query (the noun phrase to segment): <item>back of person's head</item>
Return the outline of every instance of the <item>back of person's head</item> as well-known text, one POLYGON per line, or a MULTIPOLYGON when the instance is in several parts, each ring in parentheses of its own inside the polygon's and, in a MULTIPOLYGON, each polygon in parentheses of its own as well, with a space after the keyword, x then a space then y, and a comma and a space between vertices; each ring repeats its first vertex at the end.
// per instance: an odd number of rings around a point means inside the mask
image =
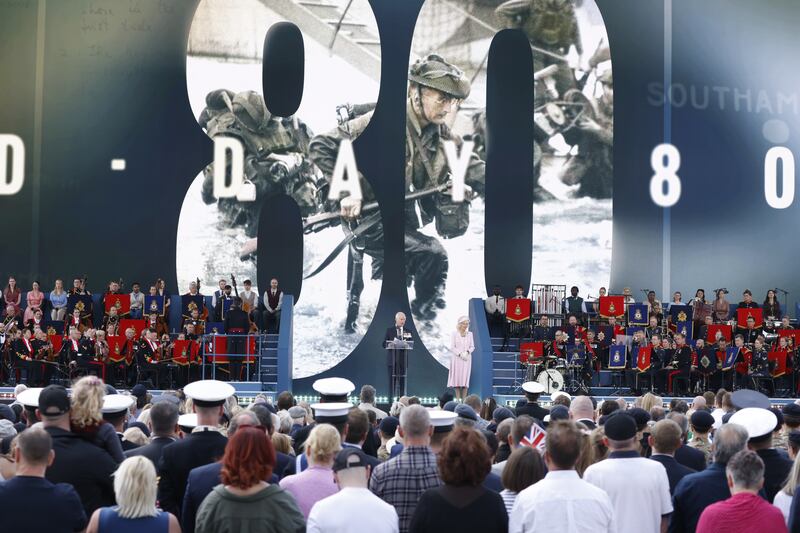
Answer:
POLYGON ((365 440, 370 427, 369 420, 366 412, 358 408, 352 408, 348 414, 347 423, 347 430, 345 438, 345 442, 352 444, 359 444, 365 440))
POLYGON ((143 456, 136 456, 125 459, 114 473, 114 487, 119 517, 131 519, 156 516, 159 512, 156 506, 157 492, 157 480, 155 468, 150 460, 143 456))
POLYGON ((430 416, 427 410, 420 405, 414 405, 404 408, 400 414, 400 426, 403 432, 404 439, 412 439, 425 437, 429 432, 431 425, 430 416))
POLYGON ((742 490, 759 491, 762 487, 764 483, 764 473, 765 467, 763 461, 756 452, 749 450, 743 450, 736 453, 726 464, 726 474, 732 480, 734 489, 742 490))
POLYGON ((548 458, 558 469, 565 470, 573 469, 579 458, 581 451, 582 443, 580 430, 573 421, 560 420, 550 424, 547 430, 546 445, 546 453, 548 458))
POLYGON ((666 414, 665 409, 660 406, 654 406, 649 411, 652 421, 657 422, 664 419, 666 414))
POLYGON ((249 406, 248 410, 255 414, 258 419, 259 424, 265 428, 268 434, 272 434, 274 429, 273 413, 263 404, 253 404, 249 406))
POLYGON ((710 391, 707 391, 703 393, 704 400, 705 398, 706 408, 711 409, 713 409, 715 405, 716 396, 714 392, 710 391))
POLYGON ((715 432, 713 445, 714 455, 714 462, 721 464, 725 464, 737 453, 746 447, 748 439, 748 432, 742 425, 728 423, 723 425, 715 432))
POLYGON ((360 393, 360 400, 362 403, 373 404, 375 403, 376 393, 376 389, 371 385, 366 384, 362 386, 360 393))
POLYGON ((588 396, 581 395, 573 398, 570 404, 569 411, 572 419, 589 419, 593 420, 595 417, 593 404, 591 398, 588 396))
POLYGON ((233 417, 228 427, 227 433, 229 438, 235 434, 239 429, 241 427, 255 427, 261 425, 258 417, 255 412, 249 410, 245 410, 233 417))
POLYGON ((481 400, 479 396, 475 394, 472 394, 467 396, 464 400, 464 404, 470 406, 476 413, 476 414, 480 412, 481 406, 481 400))
POLYGON ((42 428, 38 427, 32 427, 18 434, 15 438, 16 447, 19 451, 21 456, 21 460, 30 465, 35 466, 42 466, 47 465, 50 459, 52 448, 52 440, 50 434, 42 428))
POLYGON ((568 408, 571 406, 571 399, 564 394, 558 394, 552 401, 552 405, 562 405, 568 408))
POLYGON ((287 391, 282 391, 277 397, 276 402, 278 410, 287 410, 296 404, 292 393, 287 391))
POLYGON ((319 465, 331 464, 335 456, 341 449, 341 439, 340 432, 333 426, 329 424, 317 424, 311 431, 308 438, 305 443, 307 457, 310 462, 319 465))
POLYGON ((527 415, 521 415, 513 421, 511 429, 511 436, 513 447, 519 446, 519 445, 523 437, 527 436, 530 432, 532 426, 535 422, 533 418, 527 415))
POLYGON ((514 450, 509 457, 502 474, 501 479, 504 488, 510 491, 518 493, 542 479, 545 474, 545 466, 541 454, 536 450, 527 446, 523 446, 514 450))
POLYGON ((681 430, 682 436, 686 435, 688 431, 688 425, 689 423, 688 418, 685 414, 678 412, 671 412, 666 415, 666 419, 673 421, 678 424, 681 430))
POLYGON ((137 445, 138 446, 142 446, 148 444, 148 438, 145 434, 140 428, 136 427, 128 427, 123 433, 123 440, 137 445))
POLYGON ((732 394, 728 392, 725 392, 722 397, 721 405, 723 410, 727 412, 733 411, 735 408, 732 401, 732 394))
POLYGON ((601 416, 607 416, 620 408, 619 404, 613 400, 605 400, 601 405, 600 410, 601 416))
POLYGON ((722 408, 723 406, 723 400, 724 396, 727 392, 724 388, 720 388, 717 392, 715 396, 714 405, 718 408, 722 408))
POLYGON ((407 404, 408 405, 421 405, 421 401, 419 397, 415 396, 408 397, 407 404))
POLYGON ((456 427, 444 441, 437 459, 440 477, 445 484, 453 486, 479 486, 491 470, 491 461, 488 447, 482 435, 473 429, 462 427, 456 427))
POLYGON ((283 453, 287 455, 293 454, 292 445, 292 439, 288 435, 281 433, 276 432, 271 435, 271 439, 274 447, 277 452, 283 453))
POLYGON ((148 410, 150 420, 149 424, 152 430, 153 436, 169 436, 173 434, 178 421, 179 413, 178 406, 171 402, 167 401, 160 401, 148 410))
POLYGON ((439 400, 439 408, 443 408, 445 404, 454 399, 454 395, 453 390, 448 388, 440 395, 439 400))
POLYGON ((221 479, 223 484, 232 486, 242 489, 246 489, 270 478, 276 463, 276 455, 272 442, 263 430, 253 427, 240 427, 233 436, 229 438, 222 461, 221 479))
POLYGON ((483 402, 480 410, 479 415, 482 419, 487 420, 487 421, 492 420, 494 411, 497 407, 497 401, 492 397, 487 397, 483 402))
POLYGON ((662 406, 662 402, 660 401, 659 397, 653 394, 648 392, 643 397, 641 406, 644 410, 649 412, 654 406, 662 406))
POLYGON ((671 419, 658 421, 650 430, 652 441, 653 452, 668 454, 672 454, 682 445, 682 431, 679 425, 671 419))
POLYGON ((103 399, 106 393, 106 389, 102 380, 95 376, 85 376, 73 384, 70 400, 71 405, 70 412, 70 419, 72 424, 79 427, 86 427, 101 424, 103 421, 102 411, 103 399))
POLYGON ((515 419, 509 418, 505 419, 497 425, 496 432, 497 437, 500 445, 508 445, 508 439, 510 435, 515 419))
POLYGON ((677 400, 679 401, 675 402, 675 406, 671 408, 672 413, 673 412, 680 413, 685 415, 688 412, 689 408, 688 403, 684 400, 677 400))

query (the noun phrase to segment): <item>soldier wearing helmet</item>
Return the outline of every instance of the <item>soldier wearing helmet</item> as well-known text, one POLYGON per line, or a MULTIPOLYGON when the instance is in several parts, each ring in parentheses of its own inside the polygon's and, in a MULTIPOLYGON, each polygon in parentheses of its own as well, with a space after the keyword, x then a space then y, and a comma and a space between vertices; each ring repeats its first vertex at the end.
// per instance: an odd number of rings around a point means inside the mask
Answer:
MULTIPOLYGON (((453 135, 448 126, 461 101, 470 95, 470 83, 462 71, 437 54, 431 54, 414 63, 410 69, 406 121, 405 193, 428 189, 446 183, 450 173, 443 147, 445 140, 451 140, 460 146, 461 139, 453 135)), ((448 268, 447 253, 438 238, 423 234, 420 229, 433 221, 439 236, 451 239, 464 233, 469 223, 469 203, 454 204, 448 193, 438 193, 421 199, 406 202, 405 221, 405 248, 407 281, 414 284, 415 296, 410 306, 415 319, 422 322, 433 320, 439 310, 445 307, 443 295, 448 268)), ((374 110, 344 122, 333 131, 314 137, 310 143, 309 156, 329 180, 332 174, 341 139, 356 139, 367 125, 374 110)), ((372 257, 372 279, 382 277, 383 247, 383 225, 379 223, 351 245, 350 251, 352 264, 360 265, 364 253, 372 257)), ((485 164, 473 153, 464 180, 473 190, 482 195, 484 190, 485 164)), ((351 331, 358 316, 358 299, 362 288, 361 273, 350 278, 348 317, 345 326, 346 331, 351 331)), ((362 202, 344 198, 328 200, 337 205, 347 225, 358 224, 362 202)), ((362 176, 363 202, 373 201, 368 181, 362 176)))

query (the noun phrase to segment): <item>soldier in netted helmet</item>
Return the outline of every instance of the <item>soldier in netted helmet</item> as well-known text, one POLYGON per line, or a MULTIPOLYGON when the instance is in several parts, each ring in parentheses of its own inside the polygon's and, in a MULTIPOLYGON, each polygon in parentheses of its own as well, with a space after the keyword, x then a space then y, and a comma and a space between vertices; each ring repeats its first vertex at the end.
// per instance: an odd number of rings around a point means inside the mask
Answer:
MULTIPOLYGON (((457 112, 460 102, 470 94, 470 83, 462 71, 437 54, 431 54, 416 62, 410 69, 407 107, 405 187, 406 194, 442 185, 448 181, 450 174, 444 150, 444 140, 452 140, 460 147, 462 139, 452 134, 447 125, 451 114, 457 112)), ((438 235, 446 239, 463 235, 469 224, 469 202, 453 203, 448 191, 406 202, 405 219, 405 251, 407 281, 414 284, 415 297, 410 306, 415 319, 425 321, 434 319, 438 310, 445 307, 443 295, 448 268, 447 254, 439 239, 420 233, 420 228, 434 221, 438 235)), ((344 122, 335 130, 312 138, 309 156, 327 177, 331 178, 341 139, 356 139, 367 125, 374 110, 344 122)), ((383 247, 383 226, 378 223, 350 245, 351 260, 358 264, 363 252, 372 257, 372 279, 382 277, 383 247)), ((358 300, 363 284, 360 271, 353 269, 349 285, 349 306, 346 330, 352 330, 358 311, 358 300)), ((473 153, 465 177, 466 184, 481 196, 484 192, 485 164, 473 153)), ((339 209, 347 228, 358 222, 361 213, 362 201, 346 197, 342 199, 328 199, 339 209)), ((374 200, 369 184, 362 174, 360 178, 365 203, 374 200)))
POLYGON ((284 193, 294 198, 305 215, 313 212, 317 208, 316 191, 316 181, 322 177, 305 156, 312 133, 305 124, 295 117, 284 118, 273 116, 267 108, 262 95, 254 91, 246 91, 235 94, 230 90, 220 89, 207 94, 206 107, 198 120, 211 138, 221 135, 238 138, 242 142, 245 153, 244 170, 245 178, 256 186, 256 202, 241 202, 234 198, 215 199, 213 192, 213 163, 204 170, 203 199, 208 204, 218 202, 218 207, 226 223, 232 226, 244 226, 248 237, 256 236, 260 209, 264 198, 272 194, 284 193))

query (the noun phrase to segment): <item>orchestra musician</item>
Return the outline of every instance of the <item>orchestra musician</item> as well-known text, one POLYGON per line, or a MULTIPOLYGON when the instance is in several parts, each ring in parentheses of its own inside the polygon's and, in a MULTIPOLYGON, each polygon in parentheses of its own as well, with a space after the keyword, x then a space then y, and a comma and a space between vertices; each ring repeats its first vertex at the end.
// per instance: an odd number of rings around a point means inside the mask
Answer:
POLYGON ((154 388, 159 386, 160 367, 158 362, 161 358, 161 347, 157 340, 157 331, 153 328, 145 328, 142 333, 143 337, 142 341, 138 343, 138 348, 135 353, 137 377, 137 383, 142 383, 147 376, 151 377, 154 388))
POLYGON ((225 320, 227 313, 225 310, 225 304, 224 302, 232 300, 232 285, 225 285, 223 291, 216 297, 214 307, 214 321, 221 322, 225 320))
MULTIPOLYGON (((229 372, 230 372, 229 379, 232 381, 237 381, 241 379, 241 374, 242 364, 248 343, 248 338, 246 335, 250 327, 249 315, 241 309, 241 298, 235 296, 225 319, 225 330, 228 334, 229 372)), ((248 375, 246 380, 250 380, 248 375)))
POLYGON ((739 388, 745 388, 747 383, 747 378, 752 355, 751 350, 746 347, 744 343, 744 336, 738 333, 734 338, 734 345, 737 349, 737 351, 734 363, 735 371, 736 386, 739 388))
POLYGON ((37 327, 42 328, 44 325, 43 313, 40 308, 36 308, 33 312, 33 316, 26 322, 25 327, 33 331, 37 327))
POLYGON ((774 322, 779 320, 781 316, 781 309, 780 304, 776 296, 776 291, 770 288, 767 292, 765 299, 762 306, 764 320, 774 322))
POLYGON ((586 331, 586 341, 585 345, 586 351, 586 358, 591 365, 592 369, 596 373, 601 370, 601 360, 600 355, 601 347, 600 343, 597 339, 594 331, 590 329, 586 331))
MULTIPOLYGON (((165 321, 168 325, 169 321, 169 308, 171 304, 170 295, 169 291, 166 289, 166 285, 164 279, 158 278, 155 283, 156 289, 155 295, 163 296, 164 300, 164 313, 165 321)), ((196 287, 196 290, 199 290, 199 287, 196 287)))
POLYGON ((697 378, 697 383, 702 383, 702 390, 709 390, 714 375, 717 371, 717 358, 716 353, 712 346, 706 346, 705 339, 701 337, 696 340, 691 369, 697 378))
POLYGON ((665 351, 662 346, 660 334, 656 333, 650 337, 650 342, 652 347, 650 363, 650 368, 644 373, 650 377, 652 388, 659 392, 666 391, 666 377, 663 372, 663 368, 665 363, 665 351))
POLYGON ((650 290, 647 294, 648 315, 651 317, 655 316, 659 322, 663 319, 663 311, 661 302, 657 299, 655 291, 650 290))
POLYGON ((120 353, 121 357, 120 364, 116 365, 115 370, 118 376, 120 372, 124 373, 128 387, 131 388, 136 384, 135 359, 135 355, 138 350, 138 346, 139 342, 136 338, 136 330, 130 327, 125 330, 125 341, 121 348, 120 353))
POLYGON ((744 330, 740 330, 743 338, 744 344, 752 346, 757 338, 762 334, 761 328, 755 328, 755 320, 753 316, 748 316, 746 320, 746 327, 744 330))
POLYGON ((257 292, 252 290, 252 281, 249 279, 245 279, 243 283, 244 289, 239 294, 239 296, 242 300, 242 310, 248 314, 252 323, 256 325, 257 330, 263 329, 262 322, 261 312, 259 309, 259 297, 257 292))
POLYGON ((662 339, 666 333, 664 328, 658 325, 658 318, 655 316, 650 316, 649 320, 649 324, 645 330, 645 335, 647 339, 651 339, 655 335, 662 339))
POLYGON ((165 334, 169 334, 168 333, 167 325, 163 318, 164 317, 159 316, 157 312, 150 312, 146 318, 145 328, 150 328, 155 330, 157 334, 157 337, 161 337, 165 334))
MULTIPOLYGON (((707 318, 711 318, 711 323, 713 323, 712 309, 710 303, 705 298, 705 293, 704 289, 697 289, 695 296, 690 302, 692 309, 692 315, 695 334, 700 331, 703 325, 708 323, 707 318)), ((706 338, 704 335, 702 338, 706 338)))
POLYGON ((33 334, 33 338, 31 342, 33 346, 36 360, 41 361, 42 373, 42 384, 45 386, 50 383, 56 364, 53 346, 46 332, 38 328, 33 334))
POLYGON ((752 293, 749 289, 745 289, 743 293, 743 301, 739 302, 737 308, 759 308, 759 306, 752 298, 752 293))
POLYGON ((196 334, 202 336, 205 332, 205 321, 200 319, 200 314, 198 309, 191 309, 189 318, 185 317, 183 319, 182 329, 186 330, 186 326, 190 324, 194 326, 194 330, 196 334))
POLYGON ((115 331, 119 324, 120 317, 119 317, 117 308, 113 305, 103 317, 102 329, 107 330, 109 326, 113 326, 115 331))
MULTIPOLYGON (((760 378, 770 378, 773 365, 769 359, 767 350, 764 347, 763 341, 760 338, 755 341, 748 372, 753 382, 755 389, 759 389, 760 378)), ((767 380, 768 387, 767 392, 768 396, 774 396, 774 385, 771 380, 767 380)))
POLYGON ((82 336, 81 331, 77 328, 71 327, 67 338, 62 345, 60 356, 62 362, 68 365, 73 378, 79 375, 88 374, 94 354, 93 347, 89 341, 89 339, 82 336))
POLYGON ((76 328, 81 334, 89 327, 89 323, 87 319, 81 316, 81 312, 77 307, 73 309, 72 313, 67 316, 65 320, 65 330, 68 330, 70 328, 76 328))
MULTIPOLYGON (((675 347, 672 354, 672 358, 666 368, 670 369, 669 379, 673 384, 676 377, 684 377, 691 378, 692 353, 691 348, 687 345, 685 336, 681 333, 675 333, 675 347)), ((675 394, 674 384, 671 388, 672 393, 675 394)), ((682 391, 683 395, 687 395, 689 391, 682 391)), ((692 389, 690 381, 690 390, 692 389)))
POLYGON ((545 342, 550 340, 549 336, 550 332, 549 321, 548 317, 545 315, 541 315, 538 323, 533 329, 533 333, 532 337, 534 342, 545 342))
POLYGON ((20 337, 15 340, 12 345, 12 367, 18 371, 24 370, 28 384, 32 386, 40 383, 40 377, 41 365, 35 361, 36 353, 31 338, 31 330, 27 329, 23 329, 20 337))

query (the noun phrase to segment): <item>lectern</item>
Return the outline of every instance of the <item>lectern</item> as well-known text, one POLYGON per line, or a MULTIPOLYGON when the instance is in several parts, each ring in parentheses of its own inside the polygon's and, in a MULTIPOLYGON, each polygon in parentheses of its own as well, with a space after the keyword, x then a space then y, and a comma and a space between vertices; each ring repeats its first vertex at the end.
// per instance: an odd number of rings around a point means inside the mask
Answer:
POLYGON ((387 352, 390 371, 390 403, 396 397, 406 395, 407 391, 406 381, 408 357, 408 352, 413 349, 414 342, 400 339, 386 341, 385 348, 387 352))

